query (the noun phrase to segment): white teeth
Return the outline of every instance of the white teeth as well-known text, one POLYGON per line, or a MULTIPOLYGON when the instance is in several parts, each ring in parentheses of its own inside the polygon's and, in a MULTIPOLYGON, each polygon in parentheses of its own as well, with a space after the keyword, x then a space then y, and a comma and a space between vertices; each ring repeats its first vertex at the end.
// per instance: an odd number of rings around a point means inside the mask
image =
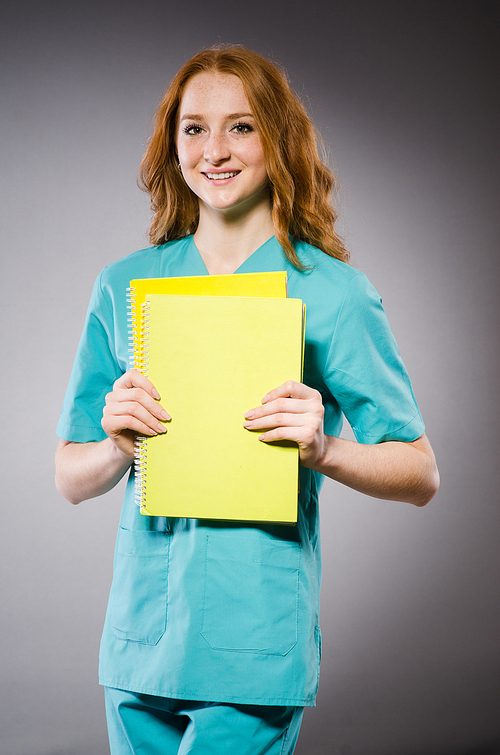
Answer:
POLYGON ((229 178, 234 176, 238 173, 237 172, 215 173, 208 173, 207 171, 206 175, 209 179, 216 180, 220 180, 229 178))

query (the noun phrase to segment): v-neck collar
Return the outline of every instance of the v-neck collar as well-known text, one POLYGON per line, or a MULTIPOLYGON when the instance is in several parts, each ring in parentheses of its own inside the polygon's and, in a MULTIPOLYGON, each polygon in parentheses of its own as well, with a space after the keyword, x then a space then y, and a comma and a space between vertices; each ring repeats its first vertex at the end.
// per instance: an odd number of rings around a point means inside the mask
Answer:
MULTIPOLYGON (((287 269, 286 258, 275 236, 273 235, 253 252, 232 274, 250 272, 271 271, 287 269)), ((203 268, 206 275, 210 274, 200 253, 194 241, 194 236, 190 236, 190 251, 197 259, 197 267, 203 268)))

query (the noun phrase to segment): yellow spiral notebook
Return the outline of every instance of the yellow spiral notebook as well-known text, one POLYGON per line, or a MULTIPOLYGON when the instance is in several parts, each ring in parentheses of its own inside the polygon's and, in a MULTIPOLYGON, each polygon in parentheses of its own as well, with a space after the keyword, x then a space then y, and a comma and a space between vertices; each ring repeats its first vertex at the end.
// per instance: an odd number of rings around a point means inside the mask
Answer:
POLYGON ((137 358, 137 348, 141 335, 141 308, 147 294, 194 295, 216 295, 254 297, 274 297, 278 298, 287 297, 287 273, 283 271, 271 271, 273 272, 193 276, 162 278, 136 279, 131 281, 128 293, 129 327, 130 349, 132 365, 137 358))
POLYGON ((142 307, 143 317, 136 345, 136 365, 147 374, 161 395, 162 404, 172 417, 165 434, 138 438, 136 453, 136 497, 143 514, 159 516, 294 523, 297 518, 298 474, 298 446, 290 442, 265 444, 257 439, 262 431, 252 432, 243 427, 244 413, 259 404, 264 395, 287 380, 301 381, 304 322, 304 306, 300 300, 265 296, 175 295, 147 293, 142 307))

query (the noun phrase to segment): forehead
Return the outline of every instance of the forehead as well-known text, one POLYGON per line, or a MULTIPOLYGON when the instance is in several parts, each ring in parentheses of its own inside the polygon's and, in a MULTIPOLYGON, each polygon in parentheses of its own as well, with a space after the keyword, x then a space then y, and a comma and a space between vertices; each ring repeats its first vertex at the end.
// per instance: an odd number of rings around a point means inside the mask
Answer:
POLYGON ((181 116, 185 113, 208 115, 212 113, 250 113, 249 104, 241 81, 238 76, 231 74, 211 73, 206 72, 194 75, 185 87, 180 106, 181 116))

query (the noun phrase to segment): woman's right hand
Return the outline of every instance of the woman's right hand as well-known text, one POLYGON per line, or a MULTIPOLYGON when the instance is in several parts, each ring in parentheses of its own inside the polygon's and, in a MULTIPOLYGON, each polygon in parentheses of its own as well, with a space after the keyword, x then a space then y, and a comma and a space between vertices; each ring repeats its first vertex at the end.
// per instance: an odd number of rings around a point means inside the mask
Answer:
POLYGON ((152 382, 136 369, 132 369, 125 373, 114 383, 113 390, 107 394, 101 423, 105 432, 118 449, 127 456, 134 458, 134 443, 136 434, 151 436, 166 432, 167 428, 161 422, 171 420, 170 415, 165 411, 159 402, 160 397, 152 382))

